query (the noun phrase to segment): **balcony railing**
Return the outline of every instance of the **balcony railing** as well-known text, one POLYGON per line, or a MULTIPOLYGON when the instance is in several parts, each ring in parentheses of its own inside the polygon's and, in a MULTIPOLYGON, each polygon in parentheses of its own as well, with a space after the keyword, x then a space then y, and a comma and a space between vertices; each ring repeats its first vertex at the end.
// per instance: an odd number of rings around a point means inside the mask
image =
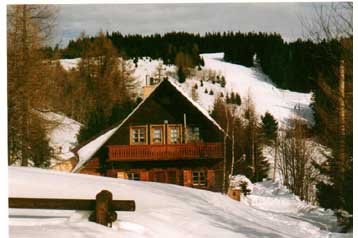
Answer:
POLYGON ((223 158, 224 152, 223 147, 223 143, 196 143, 194 144, 176 144, 154 145, 113 145, 109 146, 109 161, 128 161, 151 160, 165 160, 182 159, 217 158, 223 158))

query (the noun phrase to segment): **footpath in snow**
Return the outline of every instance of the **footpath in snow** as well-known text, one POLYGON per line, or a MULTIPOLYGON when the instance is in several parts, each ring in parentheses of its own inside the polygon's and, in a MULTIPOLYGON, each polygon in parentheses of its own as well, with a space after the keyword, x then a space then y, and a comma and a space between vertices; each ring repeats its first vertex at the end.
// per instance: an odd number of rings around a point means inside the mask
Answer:
MULTIPOLYGON (((234 237, 261 237, 282 238, 286 237, 309 238, 330 237, 337 235, 321 228, 329 214, 321 220, 321 226, 300 215, 305 210, 299 209, 301 202, 294 199, 287 204, 287 194, 280 198, 280 191, 275 195, 276 187, 265 182, 254 187, 253 194, 242 202, 235 201, 222 194, 174 185, 148 182, 143 182, 67 173, 31 168, 9 167, 9 195, 13 197, 80 198, 92 199, 102 189, 110 190, 113 194, 115 199, 133 199, 136 203, 136 212, 118 212, 118 219, 111 228, 104 227, 86 220, 90 212, 48 210, 10 209, 10 237, 19 238, 25 237, 50 238, 74 237, 78 238, 107 237, 135 238, 186 237, 223 237, 227 238, 234 237)), ((328 223, 326 228, 332 225, 328 223)))

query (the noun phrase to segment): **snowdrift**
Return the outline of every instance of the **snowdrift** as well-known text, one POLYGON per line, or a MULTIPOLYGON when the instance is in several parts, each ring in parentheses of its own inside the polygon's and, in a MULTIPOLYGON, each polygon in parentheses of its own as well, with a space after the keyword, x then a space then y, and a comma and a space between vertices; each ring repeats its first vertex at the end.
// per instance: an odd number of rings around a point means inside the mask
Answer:
POLYGON ((48 238, 75 237, 79 238, 104 237, 138 238, 165 237, 249 237, 306 237, 329 237, 332 233, 320 229, 319 227, 296 217, 291 217, 284 214, 252 207, 246 203, 234 201, 222 194, 180 186, 148 182, 141 182, 60 172, 31 168, 25 168, 9 167, 9 194, 13 197, 81 198, 92 199, 101 189, 109 189, 113 194, 115 199, 135 199, 137 211, 133 212, 118 212, 118 220, 114 223, 112 228, 103 227, 87 220, 89 213, 76 211, 41 210, 19 209, 10 209, 10 236, 18 238, 23 237, 44 237, 48 238))

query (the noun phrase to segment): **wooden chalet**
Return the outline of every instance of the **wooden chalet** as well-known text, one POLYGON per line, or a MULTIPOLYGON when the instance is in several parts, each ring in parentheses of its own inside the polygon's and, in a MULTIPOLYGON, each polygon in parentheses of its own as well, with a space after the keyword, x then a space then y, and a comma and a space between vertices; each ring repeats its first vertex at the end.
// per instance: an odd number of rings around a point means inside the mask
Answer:
POLYGON ((211 118, 209 114, 183 92, 177 84, 170 79, 165 79, 158 83, 144 100, 134 109, 132 113, 119 124, 103 133, 88 143, 75 149, 79 161, 74 170, 75 172, 135 180, 168 183, 217 191, 221 190, 223 176, 222 169, 222 164, 224 156, 224 130, 211 118))

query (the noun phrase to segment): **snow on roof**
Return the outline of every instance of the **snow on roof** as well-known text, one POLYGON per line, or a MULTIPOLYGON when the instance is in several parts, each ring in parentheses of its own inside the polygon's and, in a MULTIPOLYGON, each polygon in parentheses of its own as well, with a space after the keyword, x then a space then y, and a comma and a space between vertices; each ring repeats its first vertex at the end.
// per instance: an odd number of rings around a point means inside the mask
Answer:
MULTIPOLYGON (((77 172, 100 148, 129 118, 134 114, 147 99, 150 96, 148 96, 138 104, 135 108, 119 125, 108 131, 103 134, 95 139, 91 141, 82 147, 77 151, 78 158, 79 160, 77 164, 73 170, 73 172, 77 172)), ((152 94, 155 90, 160 84, 158 84, 154 89, 152 92, 152 94)))
MULTIPOLYGON (((91 141, 79 149, 77 153, 79 161, 75 167, 72 171, 77 172, 87 161, 91 159, 91 158, 120 127, 133 115, 150 96, 164 80, 163 80, 157 85, 156 85, 154 89, 149 96, 148 96, 140 103, 137 106, 119 125, 101 135, 95 139, 91 141)), ((224 130, 220 126, 209 114, 209 113, 187 95, 174 81, 174 79, 168 79, 167 81, 173 86, 191 103, 221 131, 224 132, 224 130)))

